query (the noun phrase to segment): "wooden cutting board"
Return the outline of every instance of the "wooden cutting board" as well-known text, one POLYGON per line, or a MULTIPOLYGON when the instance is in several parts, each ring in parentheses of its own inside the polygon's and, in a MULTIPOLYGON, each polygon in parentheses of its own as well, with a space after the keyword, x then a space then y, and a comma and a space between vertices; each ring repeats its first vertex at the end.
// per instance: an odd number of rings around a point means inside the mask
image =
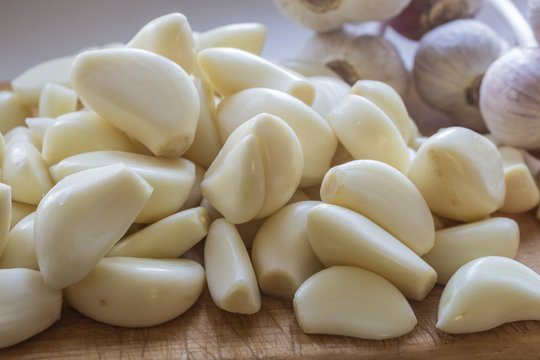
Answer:
MULTIPOLYGON (((540 321, 525 321, 507 324, 492 330, 474 334, 456 335, 445 334, 435 328, 438 302, 443 287, 438 284, 422 302, 411 302, 419 323, 412 332, 400 338, 382 341, 369 341, 346 337, 304 334, 297 324, 291 303, 264 296, 262 309, 256 314, 250 316, 231 314, 217 308, 212 302, 207 289, 192 308, 180 317, 160 326, 140 329, 132 329, 109 326, 86 318, 67 306, 63 309, 61 319, 46 331, 22 343, 0 351, 0 359, 49 359, 53 358, 116 359, 235 359, 258 358, 383 359, 531 359, 540 357, 540 321)), ((521 242, 517 258, 540 274, 540 222, 532 212, 512 217, 520 224, 521 242)), ((199 245, 190 251, 189 257, 200 260, 203 246, 199 245)), ((7 88, 7 84, 0 84, 0 89, 7 88)))

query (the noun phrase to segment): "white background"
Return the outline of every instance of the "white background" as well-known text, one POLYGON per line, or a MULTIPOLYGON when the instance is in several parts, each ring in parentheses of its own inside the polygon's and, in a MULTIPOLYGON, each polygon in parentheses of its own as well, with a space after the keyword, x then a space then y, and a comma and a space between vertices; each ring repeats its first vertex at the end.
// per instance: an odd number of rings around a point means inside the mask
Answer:
MULTIPOLYGON (((186 15, 193 30, 202 31, 218 26, 236 22, 260 22, 268 26, 269 30, 263 55, 275 59, 292 58, 298 53, 311 32, 295 25, 282 16, 274 5, 272 0, 104 0, 0 0, 0 81, 12 79, 29 67, 46 60, 74 53, 85 47, 102 45, 112 42, 126 42, 147 22, 159 16, 174 12, 180 12, 186 15)), ((526 0, 515 0, 523 10, 526 0)), ((500 21, 495 19, 492 22, 496 27, 500 21)), ((489 13, 480 15, 484 18, 490 17, 489 13)))

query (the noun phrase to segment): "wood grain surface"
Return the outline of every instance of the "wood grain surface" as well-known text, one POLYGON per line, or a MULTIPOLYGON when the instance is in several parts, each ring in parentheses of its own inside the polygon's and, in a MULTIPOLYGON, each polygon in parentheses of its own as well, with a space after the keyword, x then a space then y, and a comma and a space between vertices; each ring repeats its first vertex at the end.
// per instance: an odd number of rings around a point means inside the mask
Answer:
MULTIPOLYGON (((181 316, 160 326, 138 329, 123 328, 106 325, 84 317, 68 306, 63 307, 61 319, 47 330, 22 343, 0 351, 0 359, 218 359, 279 358, 344 359, 531 359, 540 357, 540 321, 525 321, 507 324, 492 330, 474 334, 452 335, 441 332, 435 328, 439 296, 443 288, 438 284, 422 302, 411 302, 419 324, 411 333, 396 339, 381 341, 369 341, 346 337, 304 334, 297 324, 291 303, 264 296, 262 309, 256 314, 248 316, 228 313, 217 308, 212 302, 207 289, 193 307, 181 316)), ((540 223, 532 212, 511 217, 519 222, 521 234, 521 242, 517 259, 540 273, 540 223)), ((201 261, 202 244, 198 244, 187 256, 201 261)))

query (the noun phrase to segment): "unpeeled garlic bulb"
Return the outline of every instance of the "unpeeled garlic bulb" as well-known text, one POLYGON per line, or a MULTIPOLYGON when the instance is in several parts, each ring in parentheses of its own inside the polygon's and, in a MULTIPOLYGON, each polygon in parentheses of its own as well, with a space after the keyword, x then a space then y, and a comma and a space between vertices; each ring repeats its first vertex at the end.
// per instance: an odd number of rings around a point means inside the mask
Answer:
POLYGON ((474 260, 461 267, 451 278, 444 289, 439 302, 437 328, 447 333, 466 333, 477 332, 491 329, 508 322, 524 320, 540 320, 540 276, 522 263, 505 257, 489 256, 474 260))
POLYGON ((294 294, 294 308, 297 320, 303 331, 308 333, 350 336, 366 339, 386 339, 401 336, 411 331, 417 325, 417 320, 412 309, 405 298, 396 287, 382 277, 367 270, 350 266, 332 266, 313 275, 306 280, 294 294))
POLYGON ((540 149, 540 68, 538 64, 540 56, 540 48, 533 48, 517 47, 502 55, 491 65, 484 76, 480 90, 480 109, 489 130, 497 140, 504 144, 527 149, 540 149))

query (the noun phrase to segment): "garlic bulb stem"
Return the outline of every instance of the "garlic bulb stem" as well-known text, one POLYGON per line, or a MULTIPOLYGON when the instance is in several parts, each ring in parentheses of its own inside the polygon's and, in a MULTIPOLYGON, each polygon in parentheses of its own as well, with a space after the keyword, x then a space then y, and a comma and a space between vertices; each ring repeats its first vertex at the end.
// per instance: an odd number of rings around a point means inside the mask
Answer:
POLYGON ((536 47, 538 45, 533 32, 526 19, 511 0, 485 0, 486 3, 502 17, 511 30, 515 38, 514 40, 518 46, 531 47, 536 47))

